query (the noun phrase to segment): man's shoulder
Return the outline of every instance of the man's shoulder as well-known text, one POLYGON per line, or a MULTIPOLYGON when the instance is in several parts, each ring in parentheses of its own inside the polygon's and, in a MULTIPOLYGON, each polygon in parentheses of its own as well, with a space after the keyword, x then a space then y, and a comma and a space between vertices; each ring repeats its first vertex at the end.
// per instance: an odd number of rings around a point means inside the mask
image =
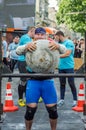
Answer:
POLYGON ((28 37, 29 39, 29 35, 27 34, 25 34, 21 36, 21 40, 23 38, 27 38, 28 37))
POLYGON ((30 35, 27 34, 23 35, 20 39, 19 45, 23 45, 27 43, 32 41, 32 39, 28 36, 30 35))
POLYGON ((69 39, 66 39, 64 42, 64 44, 69 45, 74 45, 73 41, 69 39))
POLYGON ((7 44, 7 43, 4 39, 2 43, 3 44, 7 44))
POLYGON ((73 43, 73 41, 69 39, 65 39, 65 41, 63 42, 69 43, 73 43))
POLYGON ((12 45, 16 43, 12 42, 8 45, 12 45))
POLYGON ((10 47, 14 45, 14 42, 10 43, 8 47, 10 47))

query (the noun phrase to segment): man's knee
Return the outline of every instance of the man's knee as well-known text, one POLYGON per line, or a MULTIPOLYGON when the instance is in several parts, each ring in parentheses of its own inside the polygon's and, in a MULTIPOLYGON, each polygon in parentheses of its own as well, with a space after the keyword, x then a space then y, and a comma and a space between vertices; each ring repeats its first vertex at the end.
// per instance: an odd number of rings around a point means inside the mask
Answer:
POLYGON ((53 119, 57 119, 58 117, 57 109, 57 105, 55 105, 51 107, 46 107, 49 114, 49 118, 53 119))
POLYGON ((27 106, 25 115, 25 119, 28 120, 33 120, 35 112, 36 112, 37 107, 34 108, 27 106))
POLYGON ((24 79, 20 80, 20 85, 25 86, 26 84, 26 80, 22 80, 24 79))

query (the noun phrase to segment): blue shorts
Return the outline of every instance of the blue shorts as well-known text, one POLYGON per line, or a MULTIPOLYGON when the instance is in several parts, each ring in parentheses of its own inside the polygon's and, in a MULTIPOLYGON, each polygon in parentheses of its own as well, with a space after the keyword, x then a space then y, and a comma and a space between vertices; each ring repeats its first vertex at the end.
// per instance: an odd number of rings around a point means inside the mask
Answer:
POLYGON ((42 97, 43 100, 45 104, 56 104, 57 102, 57 95, 56 90, 54 84, 54 80, 51 79, 47 80, 35 80, 31 79, 27 81, 26 94, 26 104, 33 103, 38 103, 39 98, 42 97))

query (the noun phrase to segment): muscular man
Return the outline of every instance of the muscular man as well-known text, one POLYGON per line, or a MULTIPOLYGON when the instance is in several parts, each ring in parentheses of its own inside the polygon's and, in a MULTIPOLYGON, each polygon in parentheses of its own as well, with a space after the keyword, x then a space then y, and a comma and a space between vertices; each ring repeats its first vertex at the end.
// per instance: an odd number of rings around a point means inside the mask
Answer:
MULTIPOLYGON (((27 106, 26 107, 25 120, 26 126, 26 130, 31 130, 31 128, 35 112, 36 112, 37 108, 38 101, 41 96, 43 100, 47 110, 49 114, 49 115, 51 130, 56 130, 58 114, 57 111, 57 95, 54 83, 54 80, 49 78, 46 79, 46 78, 41 79, 36 77, 34 79, 32 78, 27 81, 26 94, 26 102, 27 106)), ((20 46, 17 48, 16 53, 19 54, 19 51, 21 53, 28 50, 28 51, 33 52, 35 49, 36 51, 36 45, 33 41, 32 43, 30 43, 21 47, 23 47, 23 51, 20 46)), ((35 34, 35 40, 46 39, 46 32, 44 28, 40 27, 38 27, 37 29, 36 27, 35 34)), ((48 46, 51 51, 54 50, 58 50, 60 47, 61 46, 53 41, 49 43, 49 46, 48 46)))

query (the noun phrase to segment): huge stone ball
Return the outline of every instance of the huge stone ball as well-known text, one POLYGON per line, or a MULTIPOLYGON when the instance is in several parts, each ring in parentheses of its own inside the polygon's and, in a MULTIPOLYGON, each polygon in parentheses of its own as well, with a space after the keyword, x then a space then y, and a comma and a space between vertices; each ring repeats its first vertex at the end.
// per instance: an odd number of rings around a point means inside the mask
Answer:
POLYGON ((57 66, 59 58, 59 51, 57 50, 51 51, 48 46, 49 46, 49 40, 39 40, 35 41, 37 48, 35 51, 31 52, 28 51, 26 54, 26 62, 28 67, 30 67, 30 68, 33 72, 42 73, 52 73, 56 70, 55 69, 57 66))

